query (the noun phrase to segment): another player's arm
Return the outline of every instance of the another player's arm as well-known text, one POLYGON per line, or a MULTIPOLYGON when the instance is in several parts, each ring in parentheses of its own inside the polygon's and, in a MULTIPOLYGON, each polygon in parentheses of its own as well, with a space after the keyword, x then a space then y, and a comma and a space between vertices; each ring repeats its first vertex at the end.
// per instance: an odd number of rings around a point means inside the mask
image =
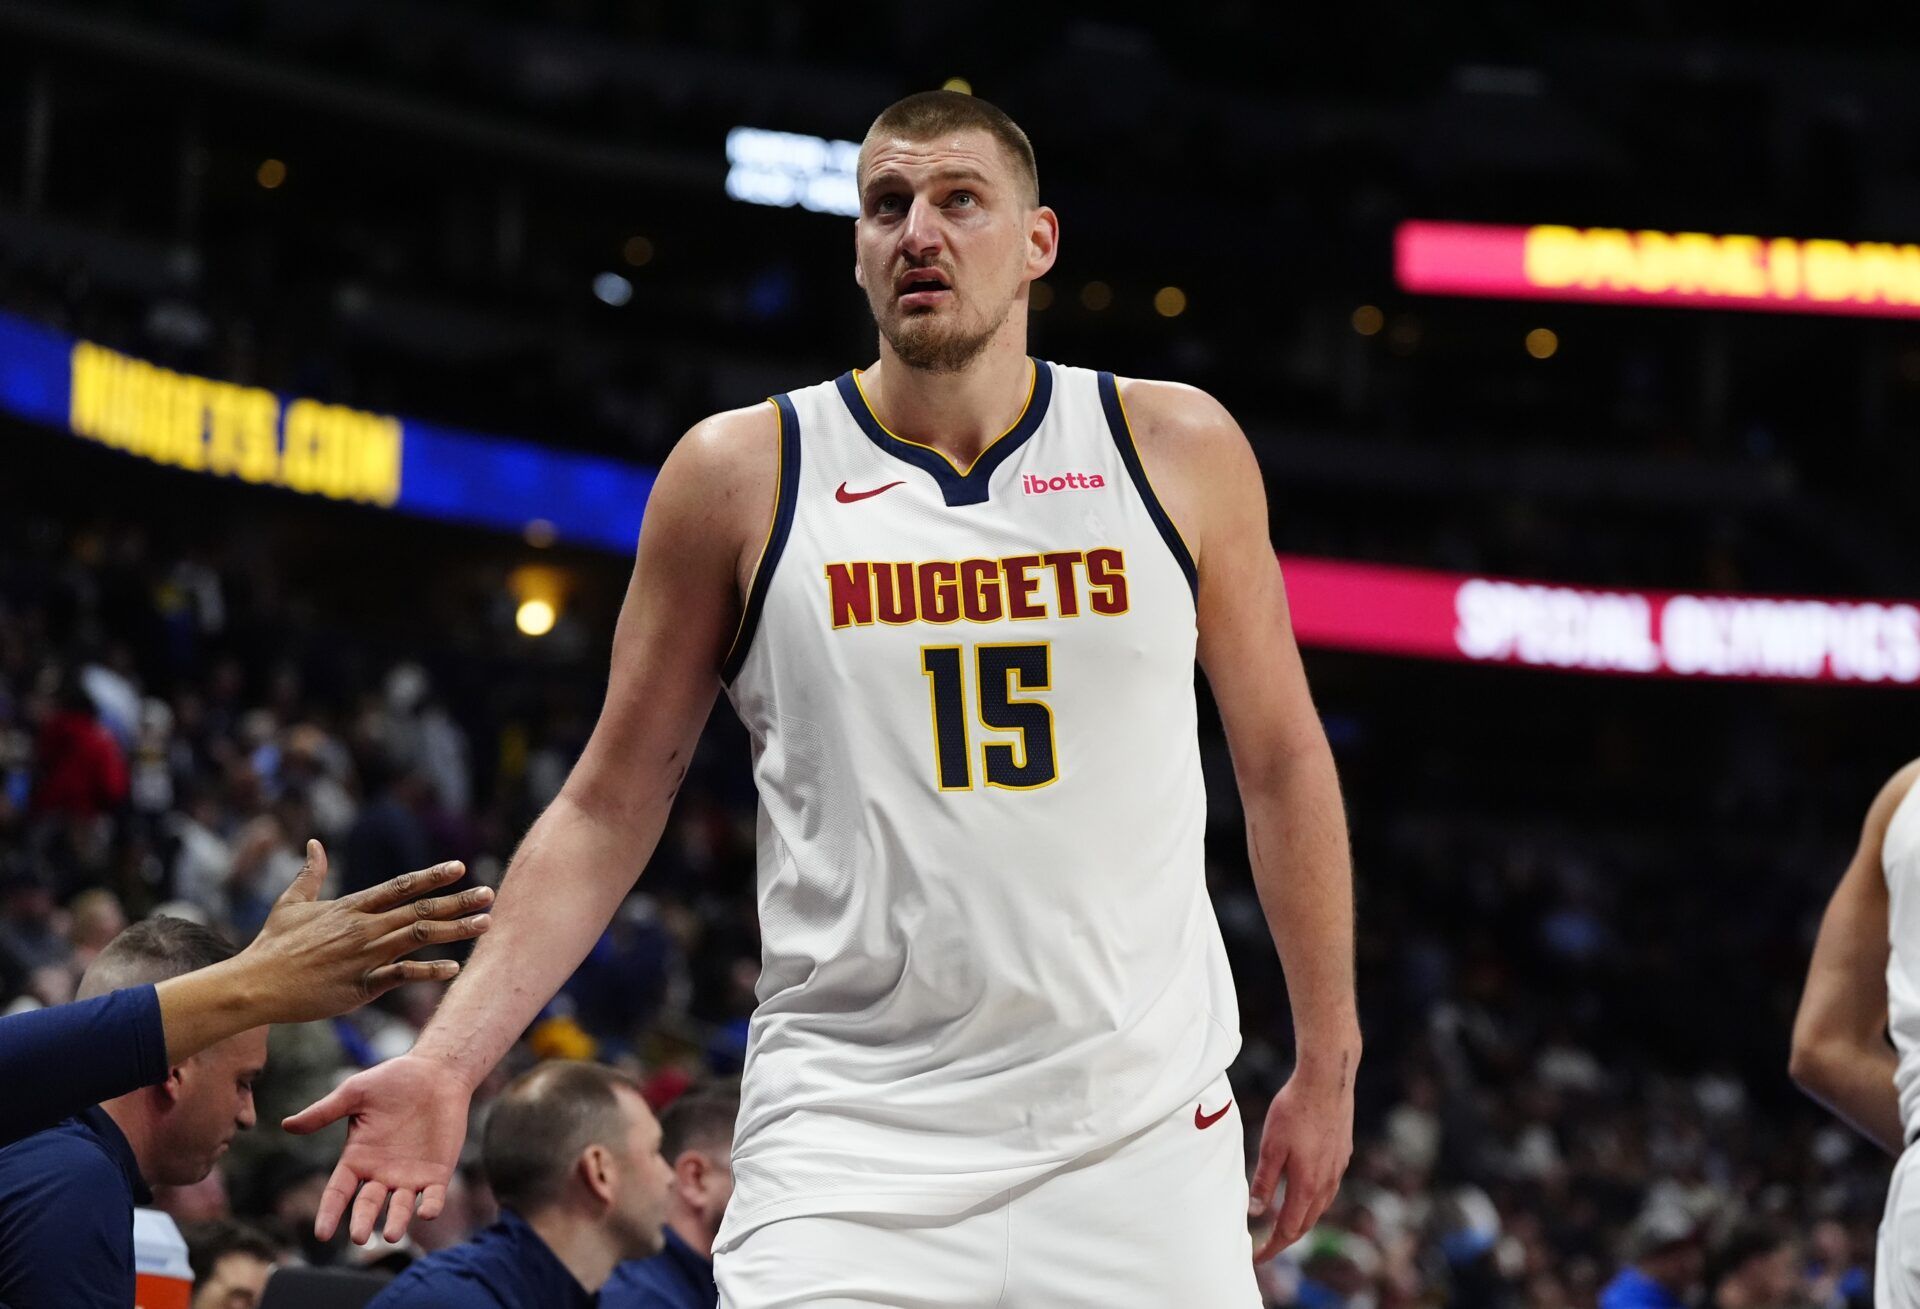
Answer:
POLYGON ((394 1200, 383 1230, 390 1240, 400 1237, 417 1201, 421 1217, 436 1216, 462 1141, 471 1092, 585 956, 653 853, 718 688, 717 673, 739 621, 741 562, 764 541, 777 481, 777 414, 765 405, 708 419, 682 439, 660 471, 646 507, 634 571, 616 630, 607 693, 598 723, 563 789, 528 831, 508 868, 488 932, 411 1053, 357 1075, 320 1102, 286 1121, 288 1130, 305 1132, 350 1115, 349 1138, 316 1217, 316 1235, 328 1238, 351 1201, 353 1240, 365 1242, 389 1192, 394 1200))
POLYGON ((1331 751, 1312 702, 1290 623, 1284 587, 1269 535, 1266 500, 1260 470, 1245 436, 1225 409, 1204 392, 1167 382, 1124 382, 1121 392, 1151 480, 1195 557, 1199 580, 1198 655, 1223 718, 1245 814, 1252 872, 1287 978, 1297 1053, 1296 1071, 1270 1109, 1253 1184, 1253 1212, 1265 1213, 1282 1174, 1288 1182, 1285 1200, 1261 1259, 1303 1234, 1331 1202, 1351 1154, 1354 1082, 1361 1050, 1354 977, 1352 876, 1344 812, 1331 751))
POLYGON ((1857 850, 1831 898, 1820 927, 1793 1032, 1788 1072, 1801 1088, 1892 1155, 1903 1150, 1903 1136, 1894 1076, 1898 1059, 1887 1038, 1888 1008, 1886 973, 1889 956, 1889 899, 1882 867, 1883 843, 1892 816, 1920 774, 1920 760, 1895 773, 1870 806, 1857 850))

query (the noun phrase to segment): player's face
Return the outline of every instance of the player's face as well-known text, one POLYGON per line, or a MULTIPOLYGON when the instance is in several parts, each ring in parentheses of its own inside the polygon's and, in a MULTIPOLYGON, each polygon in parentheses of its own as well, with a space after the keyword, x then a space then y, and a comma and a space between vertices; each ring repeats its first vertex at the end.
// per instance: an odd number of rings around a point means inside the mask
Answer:
POLYGON ((219 1043, 180 1065, 173 1085, 175 1100, 167 1116, 160 1169, 165 1175, 146 1179, 150 1184, 191 1185, 208 1175, 237 1132, 251 1128, 256 1120, 252 1086, 264 1068, 267 1056, 267 1028, 257 1028, 219 1043))
POLYGON ((1052 266, 1056 221, 1050 210, 1029 205, 1022 179, 996 139, 984 131, 967 131, 932 140, 878 139, 868 143, 861 181, 861 213, 856 223, 856 279, 865 291, 879 330, 905 364, 933 371, 954 371, 967 366, 1002 326, 1017 303, 1023 306, 1028 284, 1052 266))

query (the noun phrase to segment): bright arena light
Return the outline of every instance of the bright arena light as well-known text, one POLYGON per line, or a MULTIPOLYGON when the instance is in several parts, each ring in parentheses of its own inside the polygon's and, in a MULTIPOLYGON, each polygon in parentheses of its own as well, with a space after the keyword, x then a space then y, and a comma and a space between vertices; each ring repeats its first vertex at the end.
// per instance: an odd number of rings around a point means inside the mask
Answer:
POLYGON ((859 146, 856 142, 738 126, 729 132, 725 149, 730 168, 726 180, 726 193, 738 201, 780 207, 798 206, 816 212, 855 217, 859 211, 856 177, 859 146))
POLYGON ((530 637, 542 637, 553 629, 557 616, 553 604, 546 600, 533 597, 519 604, 515 618, 518 631, 530 637))
POLYGON ((595 276, 592 286, 594 295, 604 303, 614 307, 621 307, 630 302, 633 294, 633 286, 629 280, 617 273, 606 271, 595 276))

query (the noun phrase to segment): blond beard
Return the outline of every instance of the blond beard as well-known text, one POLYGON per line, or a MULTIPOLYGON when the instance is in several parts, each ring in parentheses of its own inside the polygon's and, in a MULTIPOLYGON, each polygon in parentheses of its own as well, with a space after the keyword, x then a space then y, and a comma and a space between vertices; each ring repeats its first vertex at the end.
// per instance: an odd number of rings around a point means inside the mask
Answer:
POLYGON ((885 323, 877 320, 881 334, 901 361, 911 368, 934 373, 958 372, 970 364, 985 348, 1004 323, 1013 305, 1009 299, 996 320, 977 333, 965 333, 957 330, 941 331, 930 315, 896 318, 893 330, 889 331, 885 323))

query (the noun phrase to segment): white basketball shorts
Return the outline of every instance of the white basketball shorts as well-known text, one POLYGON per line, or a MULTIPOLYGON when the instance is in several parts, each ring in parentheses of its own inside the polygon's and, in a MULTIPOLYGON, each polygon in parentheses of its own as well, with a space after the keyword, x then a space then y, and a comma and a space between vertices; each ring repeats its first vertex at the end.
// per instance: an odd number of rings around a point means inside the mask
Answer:
POLYGON ((1072 1309, 1260 1309, 1253 1267, 1242 1122, 1224 1073, 1198 1100, 1149 1128, 955 1216, 836 1214, 779 1219, 755 1230, 715 1261, 721 1309, 1072 1309))

